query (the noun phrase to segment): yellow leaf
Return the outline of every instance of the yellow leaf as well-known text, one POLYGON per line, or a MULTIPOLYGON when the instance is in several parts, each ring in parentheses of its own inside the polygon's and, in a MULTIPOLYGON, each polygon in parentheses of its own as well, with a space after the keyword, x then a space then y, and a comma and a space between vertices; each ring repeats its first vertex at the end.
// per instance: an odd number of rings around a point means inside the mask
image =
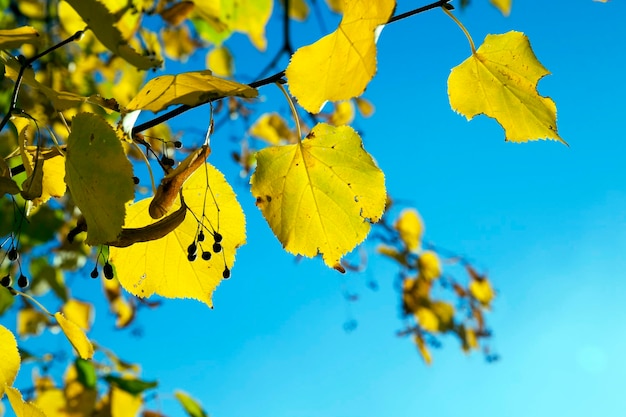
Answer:
POLYGON ((428 281, 436 280, 441 274, 441 265, 438 257, 436 253, 432 251, 428 250, 423 252, 419 257, 418 264, 420 275, 422 277, 428 281))
POLYGON ((284 141, 288 142, 292 142, 296 135, 293 132, 288 126, 284 118, 277 113, 265 113, 259 117, 259 118, 250 129, 250 135, 259 138, 272 145, 277 145, 284 141))
POLYGON ((424 230, 422 221, 415 209, 405 209, 400 214, 394 226, 395 229, 399 232, 400 238, 409 251, 414 251, 419 249, 421 245, 421 241, 424 230))
POLYGON ((17 28, 0 30, 0 49, 4 49, 8 50, 17 48, 24 44, 33 44, 38 43, 40 39, 37 31, 33 27, 27 26, 17 28))
POLYGON ((469 289, 472 296, 477 300, 484 306, 488 306, 491 302, 495 295, 490 283, 486 278, 481 280, 473 280, 469 285, 469 289))
POLYGON ((67 319, 73 322, 86 332, 91 328, 92 316, 92 306, 90 303, 84 302, 74 299, 70 299, 63 305, 62 310, 63 313, 67 319))
MULTIPOLYGON (((307 18, 309 13, 309 9, 307 4, 305 0, 289 0, 289 8, 288 12, 290 18, 299 21, 303 21, 307 18)), ((284 6, 285 1, 283 0, 280 2, 284 6)))
MULTIPOLYGON (((188 261, 188 247, 195 241, 199 227, 196 217, 188 214, 182 223, 172 232, 160 239, 135 244, 126 248, 111 247, 109 260, 115 264, 119 283, 130 293, 140 297, 148 297, 155 294, 168 298, 193 298, 212 306, 211 294, 222 280, 225 272, 229 272, 234 263, 236 249, 245 243, 245 221, 242 210, 232 189, 219 171, 207 163, 193 174, 183 185, 183 196, 187 206, 200 220, 203 212, 205 216, 203 222, 206 238, 205 242, 196 242, 198 255, 194 261, 188 261), (222 236, 220 253, 213 253, 209 261, 200 258, 202 251, 212 252, 213 239, 211 235, 214 230, 222 236)), ((154 222, 148 212, 148 207, 152 199, 148 198, 134 204, 127 209, 126 227, 140 227, 154 222)))
POLYGON ((326 101, 346 100, 361 95, 376 72, 376 48, 375 28, 388 22, 395 5, 395 0, 346 0, 343 18, 337 30, 312 44, 298 49, 292 57, 286 71, 290 90, 303 108, 312 113, 318 113, 326 101))
POLYGON ((85 22, 98 39, 104 45, 111 51, 125 60, 132 65, 143 70, 159 67, 162 62, 152 56, 140 54, 132 48, 124 38, 120 30, 116 24, 117 22, 115 17, 104 4, 97 0, 66 0, 85 22))
POLYGON ((187 26, 184 25, 173 28, 166 27, 162 29, 161 34, 164 46, 164 51, 167 56, 172 59, 183 61, 197 49, 200 46, 197 41, 193 39, 187 26))
POLYGON ((7 396, 12 407, 16 417, 46 417, 44 413, 37 406, 32 403, 24 401, 20 392, 20 391, 15 388, 6 386, 6 390, 7 396))
POLYGON ((527 37, 523 33, 513 31, 500 35, 487 35, 484 42, 472 56, 451 71, 448 81, 448 91, 451 107, 471 120, 475 115, 484 114, 497 120, 505 130, 505 140, 515 142, 524 142, 529 140, 552 139, 566 143, 558 136, 556 124, 556 105, 550 98, 540 96, 536 89, 538 81, 549 73, 535 57, 527 37))
POLYGON ((226 47, 221 46, 213 49, 207 54, 206 63, 207 67, 215 74, 220 77, 231 77, 233 73, 233 58, 229 51, 226 47))
POLYGON ((21 362, 15 338, 11 331, 0 324, 0 399, 4 396, 5 387, 12 386, 20 367, 20 362, 21 362))
MULTIPOLYGON (((94 388, 96 381, 95 369, 93 372, 93 380, 80 380, 76 365, 73 363, 68 366, 64 379, 65 386, 63 391, 66 403, 67 417, 76 417, 91 416, 96 404, 97 392, 94 388), (93 383, 93 387, 88 385, 93 383)), ((90 366, 92 362, 84 362, 90 366)), ((51 416, 46 412, 47 417, 51 416)), ((45 407, 41 407, 45 412, 45 407)))
POLYGON ((160 16, 170 25, 174 26, 178 25, 184 21, 188 16, 194 8, 194 3, 191 1, 183 1, 176 3, 159 12, 160 16))
POLYGON ((93 357, 94 347, 85 334, 76 323, 73 322, 64 317, 63 313, 58 312, 54 315, 63 332, 82 359, 90 359, 93 357))
POLYGON ((179 104, 184 104, 192 106, 207 102, 212 99, 229 96, 236 96, 250 98, 258 96, 257 90, 246 85, 213 76, 209 70, 200 71, 160 76, 149 81, 139 92, 127 106, 127 110, 150 110, 156 113, 172 105, 179 104))
POLYGON ((18 311, 17 316, 17 333, 21 338, 30 335, 39 335, 41 332, 48 323, 48 316, 40 311, 33 308, 23 308, 18 311))
POLYGON ((67 402, 63 390, 56 387, 48 387, 43 390, 40 390, 34 400, 34 405, 44 413, 46 417, 70 417, 70 414, 66 412, 67 410, 67 402))
POLYGON ((429 351, 423 338, 419 335, 415 334, 414 336, 414 340, 423 359, 428 366, 432 363, 432 357, 429 351))
POLYGON ((462 345, 462 349, 467 353, 474 349, 478 349, 478 342, 476 334, 473 329, 462 326, 460 330, 461 334, 462 345))
POLYGON ((207 24, 205 30, 201 30, 199 34, 214 44, 219 45, 234 32, 240 32, 246 34, 257 49, 262 51, 266 49, 265 27, 272 13, 273 0, 216 0, 212 1, 203 1, 195 2, 195 9, 198 14, 207 24))
POLYGON ((257 169, 251 179, 251 190, 264 217, 287 252, 312 257, 321 252, 324 262, 329 266, 341 270, 339 259, 362 241, 370 230, 370 224, 378 221, 384 210, 386 199, 384 176, 371 157, 363 148, 361 139, 353 129, 347 126, 337 128, 326 124, 317 124, 305 139, 297 144, 265 148, 257 154, 257 169))
POLYGON ((354 104, 350 101, 342 101, 335 104, 334 110, 329 119, 329 123, 335 126, 348 125, 354 120, 355 114, 354 104))
POLYGON ((415 314, 417 320, 420 326, 425 330, 431 332, 437 332, 439 329, 439 320, 436 314, 430 309, 426 307, 419 307, 415 314))
POLYGON ((418 307, 415 315, 418 322, 423 329, 430 332, 444 332, 451 329, 453 327, 454 307, 448 303, 440 301, 430 303, 427 307, 423 306, 418 307))
POLYGON ((508 16, 509 15, 511 10, 512 0, 490 0, 491 4, 495 6, 504 16, 508 16))
POLYGON ((370 117, 374 113, 375 109, 373 104, 368 100, 361 97, 357 97, 353 100, 355 100, 357 107, 359 111, 363 117, 370 117))
POLYGON ((177 399, 189 417, 208 417, 208 414, 204 410, 197 400, 196 400, 186 393, 180 390, 176 390, 174 393, 175 398, 177 399))
POLYGON ((342 13, 344 9, 345 1, 343 0, 326 0, 326 2, 330 10, 336 13, 342 13))
POLYGON ((123 417, 136 416, 143 404, 143 399, 141 395, 133 395, 113 385, 112 384, 111 389, 110 405, 111 409, 111 417, 123 417))
POLYGON ((125 154, 121 143, 112 127, 102 117, 89 113, 80 113, 72 120, 72 130, 67 141, 65 180, 76 204, 84 216, 88 227, 86 243, 90 245, 102 244, 116 240, 121 231, 124 222, 125 204, 134 197, 134 190, 132 166, 125 154))

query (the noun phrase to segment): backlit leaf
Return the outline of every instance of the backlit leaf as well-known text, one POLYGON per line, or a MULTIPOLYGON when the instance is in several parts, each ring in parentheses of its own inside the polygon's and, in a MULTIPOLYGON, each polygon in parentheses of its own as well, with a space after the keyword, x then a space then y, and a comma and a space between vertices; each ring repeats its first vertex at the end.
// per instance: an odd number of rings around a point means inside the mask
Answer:
POLYGON ((175 3, 159 12, 160 16, 169 24, 173 26, 179 25, 181 23, 185 20, 194 8, 194 2, 185 0, 175 3))
POLYGON ((350 101, 342 101, 335 104, 335 108, 328 121, 331 125, 338 126, 351 124, 355 117, 355 113, 354 104, 350 101))
POLYGON ((378 221, 384 210, 386 199, 384 176, 371 157, 363 148, 360 137, 352 128, 345 126, 337 128, 326 124, 318 124, 302 142, 291 145, 268 147, 257 154, 257 169, 251 179, 251 190, 266 220, 287 252, 312 257, 322 253, 324 263, 341 271, 340 258, 359 244, 369 232, 371 223, 378 221))
POLYGON ((209 70, 183 73, 175 75, 166 75, 157 77, 149 81, 139 92, 127 106, 127 110, 150 110, 156 113, 172 105, 183 104, 194 106, 220 97, 233 96, 252 98, 257 96, 257 90, 246 85, 213 76, 209 70))
POLYGON ((17 346, 17 343, 13 333, 0 324, 0 399, 4 396, 5 386, 12 386, 20 367, 20 357, 17 346))
POLYGON ((232 76, 233 72, 233 58, 229 51, 226 47, 222 46, 221 47, 217 47, 211 50, 207 55, 206 63, 208 68, 216 75, 220 77, 228 77, 232 76))
POLYGON ((399 232, 400 238, 408 250, 413 251, 418 250, 421 245, 421 241, 424 230, 423 223, 416 210, 412 209, 406 209, 402 211, 393 227, 399 232))
POLYGON ((87 332, 91 327, 92 317, 93 313, 92 312, 93 308, 92 304, 74 299, 70 299, 62 306, 62 311, 66 318, 74 323, 87 332))
POLYGON ((16 416, 17 417, 46 417, 42 410, 38 407, 32 403, 24 401, 20 392, 20 391, 15 388, 6 386, 6 393, 9 400, 11 406, 16 416))
POLYGON ((490 283, 486 278, 481 280, 474 280, 469 284, 469 288, 471 295, 483 305, 488 307, 495 295, 490 283))
POLYGON ((267 43, 265 36, 265 27, 271 15, 273 0, 215 0, 213 1, 203 1, 195 2, 195 10, 205 23, 200 27, 196 26, 202 36, 213 44, 219 45, 234 32, 240 32, 246 34, 257 49, 264 51, 267 43))
POLYGON ((8 50, 17 48, 24 44, 33 44, 38 43, 40 39, 37 31, 32 27, 28 26, 25 26, 13 29, 6 29, 0 30, 0 49, 4 49, 8 50))
POLYGON ((20 309, 17 314, 17 326, 16 330, 18 335, 23 338, 29 335, 39 335, 49 322, 48 315, 31 307, 20 309))
POLYGON ((523 33, 512 31, 501 35, 487 35, 484 42, 472 56, 451 71, 448 81, 448 91, 451 107, 458 112, 470 119, 479 114, 484 114, 497 120, 505 130, 505 140, 515 142, 524 142, 529 140, 552 139, 566 143, 558 136, 556 124, 556 106, 553 100, 539 95, 536 89, 538 81, 549 73, 535 57, 527 37, 523 33))
POLYGON ((163 41, 165 54, 172 59, 179 60, 183 62, 200 46, 198 42, 192 38, 189 28, 185 25, 181 25, 173 28, 163 28, 161 35, 163 41))
MULTIPOLYGON (((201 258, 201 250, 199 246, 197 258, 193 261, 188 260, 188 246, 194 241, 198 228, 198 224, 194 215, 188 214, 180 225, 172 232, 160 239, 135 244, 126 248, 111 247, 109 260, 115 264, 119 282, 129 292, 140 297, 148 297, 155 293, 167 298, 195 298, 212 307, 212 293, 222 280, 225 267, 230 271, 234 263, 236 249, 245 243, 245 221, 242 210, 231 187, 225 180, 222 174, 209 163, 197 170, 183 185, 183 196, 188 209, 201 219, 203 211, 205 216, 204 222, 206 239, 205 250, 210 251, 213 243, 210 233, 215 229, 223 236, 220 253, 213 253, 211 259, 207 261, 201 258)), ((141 227, 155 222, 148 213, 148 207, 152 199, 148 198, 135 203, 128 208, 125 227, 141 227)), ((179 200, 173 209, 180 205, 179 200)))
POLYGON ((282 141, 293 142, 295 138, 292 130, 288 126, 284 118, 277 113, 265 113, 259 117, 259 118, 250 129, 249 134, 272 145, 278 145, 282 141))
POLYGON ((352 0, 344 2, 344 15, 337 30, 312 44, 298 49, 292 57, 286 71, 290 90, 303 108, 312 113, 318 113, 326 101, 346 100, 361 95, 376 72, 376 47, 375 29, 387 22, 393 12, 395 0, 352 0))
POLYGON ((157 67, 161 65, 161 61, 152 56, 140 54, 131 47, 122 35, 116 24, 116 17, 108 10, 106 6, 97 0, 66 0, 82 18, 101 43, 111 51, 139 69, 144 70, 157 67))
POLYGON ((111 417, 125 417, 138 415, 140 409, 143 404, 143 399, 141 395, 135 395, 121 389, 114 385, 113 385, 110 391, 110 409, 111 417))
MULTIPOLYGON (((288 12, 290 18, 295 20, 302 21, 306 20, 309 14, 309 8, 305 0, 289 0, 289 8, 288 12)), ((285 0, 280 1, 284 7, 285 0)))
POLYGON ((508 16, 509 15, 511 10, 512 0, 490 0, 491 4, 495 6, 504 16, 508 16))
POLYGON ((428 250, 420 254, 418 262, 420 276, 429 281, 437 279, 441 274, 442 268, 438 257, 436 253, 432 251, 428 250))
POLYGON ((57 312, 54 316, 56 319, 63 332, 74 348, 82 359, 90 359, 93 357, 94 347, 85 334, 77 324, 65 318, 61 312, 57 312))
POLYGON ((178 390, 174 392, 174 397, 178 400, 189 417, 208 417, 208 415, 197 401, 183 391, 178 390))
POLYGON ((112 375, 107 375, 103 378, 112 385, 130 394, 135 395, 139 394, 148 389, 154 388, 158 386, 158 383, 155 381, 145 381, 135 378, 130 377, 126 378, 112 375))
POLYGON ((414 334, 414 340, 418 349, 419 352, 426 364, 429 365, 432 363, 432 357, 428 349, 424 340, 421 336, 416 334, 415 336, 414 334))
POLYGON ((66 175, 65 179, 74 200, 84 216, 88 227, 86 243, 90 245, 101 244, 115 240, 120 233, 124 223, 125 203, 133 198, 134 190, 132 166, 125 154, 121 143, 112 127, 99 116, 88 113, 80 113, 72 120, 72 130, 68 138, 66 156, 66 175))

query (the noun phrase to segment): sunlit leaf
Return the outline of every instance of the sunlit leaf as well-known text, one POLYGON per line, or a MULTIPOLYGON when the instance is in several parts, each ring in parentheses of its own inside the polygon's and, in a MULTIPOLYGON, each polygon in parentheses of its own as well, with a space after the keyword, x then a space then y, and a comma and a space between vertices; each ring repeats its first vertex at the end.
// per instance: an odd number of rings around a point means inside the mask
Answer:
MULTIPOLYGON (((109 260, 115 264, 119 282, 129 292, 140 297, 147 297, 156 294, 169 298, 195 298, 212 307, 211 294, 234 264, 236 249, 245 243, 245 221, 242 210, 231 187, 225 180, 222 174, 210 164, 205 164, 186 181, 183 187, 183 194, 186 205, 195 215, 188 214, 180 225, 171 233, 161 239, 135 244, 126 248, 111 247, 109 260), (188 247, 195 241, 198 229, 196 218, 201 219, 203 212, 205 217, 203 221, 206 243, 197 246, 197 259, 188 261, 188 247), (220 253, 212 253, 212 231, 218 232, 222 237, 220 253), (211 259, 203 260, 201 256, 203 250, 211 253, 211 259)), ((126 227, 141 227, 155 222, 147 212, 152 198, 148 198, 134 204, 127 209, 126 227)))
POLYGON ((231 77, 233 73, 233 58, 229 51, 226 47, 222 46, 212 49, 207 55, 206 63, 208 68, 217 76, 222 77, 231 77))
POLYGON ((6 387, 6 393, 9 400, 11 406, 16 416, 17 417, 46 417, 42 410, 32 403, 24 401, 20 392, 20 391, 15 388, 11 387, 6 387))
POLYGON ((420 306, 415 313, 416 318, 420 326, 425 330, 431 332, 444 332, 449 330, 453 327, 454 307, 448 303, 440 301, 435 301, 426 306, 420 306))
POLYGON ((490 0, 491 4, 495 6, 503 15, 507 16, 509 15, 511 10, 512 0, 490 0))
POLYGON ((12 386, 20 367, 20 357, 17 346, 17 343, 13 333, 0 324, 0 399, 3 397, 6 386, 12 386))
POLYGON ((173 26, 179 25, 181 23, 185 20, 194 8, 194 2, 185 0, 173 4, 170 6, 160 11, 159 14, 167 23, 173 26))
POLYGON ((264 217, 287 252, 312 257, 322 253, 324 263, 341 271, 340 258, 359 244, 369 232, 371 223, 377 222, 384 210, 386 199, 383 173, 364 149, 360 138, 354 130, 347 126, 337 128, 326 124, 318 124, 303 141, 292 145, 269 147, 257 153, 257 169, 251 179, 251 190, 264 217))
POLYGON ((421 253, 418 262, 420 276, 429 281, 434 280, 440 277, 441 273, 441 264, 439 259, 436 253, 432 251, 428 250, 421 253))
POLYGON ((0 30, 0 49, 4 49, 8 50, 17 48, 24 44, 34 44, 39 43, 40 40, 38 32, 32 27, 28 26, 25 26, 13 29, 4 29, 0 30))
POLYGON ((57 312, 54 316, 56 319, 63 332, 74 348, 82 359, 90 359, 93 357, 94 349, 92 344, 78 325, 64 317, 64 316, 61 312, 57 312))
POLYGON ((76 358, 74 363, 76 374, 76 378, 85 388, 94 389, 96 388, 97 376, 95 368, 92 361, 85 360, 81 358, 76 358))
POLYGON ((338 29, 312 44, 298 49, 291 59, 286 71, 290 90, 303 108, 312 113, 318 113, 326 101, 346 100, 361 95, 376 72, 376 59, 375 28, 388 22, 395 5, 395 0, 354 0, 345 2, 344 14, 338 29))
POLYGON ((338 126, 351 124, 355 117, 355 113, 354 104, 350 101, 342 101, 335 104, 335 108, 328 121, 331 125, 338 126))
POLYGON ((107 7, 97 0, 66 0, 82 18, 99 40, 103 44, 111 51, 139 69, 148 69, 160 66, 161 62, 153 56, 143 55, 134 50, 123 37, 116 24, 116 18, 107 8, 107 7))
POLYGON ((112 127, 99 116, 88 113, 80 113, 72 120, 72 131, 68 138, 66 156, 66 181, 75 202, 85 217, 88 229, 86 243, 90 245, 101 244, 116 240, 124 223, 125 203, 133 198, 134 190, 132 166, 125 154, 121 143, 112 127))
POLYGON ((469 288, 470 292, 474 298, 480 302, 483 306, 489 306, 491 302, 495 295, 490 283, 486 278, 481 280, 474 280, 469 284, 469 288))
POLYGON ((110 389, 110 407, 111 417, 121 417, 136 416, 143 404, 143 399, 141 395, 134 395, 114 385, 110 389))
POLYGON ((415 336, 414 334, 414 342, 415 342, 419 352, 426 364, 429 365, 432 363, 432 357, 428 349, 424 340, 421 336, 416 334, 415 336))
MULTIPOLYGON (((306 20, 309 14, 309 8, 305 0, 289 0, 289 8, 288 12, 290 18, 295 20, 302 21, 306 20)), ((285 0, 280 0, 284 8, 285 0)))
POLYGON ((400 214, 393 227, 399 232, 400 238, 409 251, 414 251, 419 249, 421 245, 421 241, 424 230, 424 227, 421 219, 415 209, 405 209, 400 214))
POLYGON ((240 32, 246 34, 257 49, 264 51, 267 43, 265 36, 265 27, 271 15, 273 0, 216 0, 195 2, 195 10, 205 23, 200 27, 196 26, 202 36, 211 43, 219 45, 234 32, 240 32))
POLYGON ((448 81, 448 91, 451 107, 458 112, 470 119, 479 114, 484 114, 497 120, 505 130, 505 140, 515 142, 524 142, 529 140, 552 139, 566 143, 558 136, 556 124, 556 106, 553 100, 539 95, 536 89, 538 81, 549 73, 535 57, 527 37, 523 33, 512 31, 501 35, 487 35, 484 42, 472 56, 451 71, 448 81))
POLYGON ((15 301, 15 298, 7 288, 0 286, 0 315, 3 315, 7 310, 11 308, 11 307, 15 301))
POLYGON ((114 278, 110 280, 102 280, 106 296, 110 306, 110 310, 114 313, 117 318, 116 323, 116 328, 123 328, 129 325, 132 321, 135 315, 135 306, 127 300, 121 293, 121 287, 118 280, 114 278))
POLYGON ((357 97, 353 100, 355 100, 357 107, 357 108, 363 117, 368 117, 372 116, 375 110, 375 108, 373 104, 368 100, 361 97, 357 97))
POLYGON ((205 70, 171 75, 160 76, 150 80, 127 106, 127 110, 150 110, 154 112, 158 112, 172 105, 181 104, 192 106, 207 102, 212 99, 229 96, 252 98, 257 96, 257 90, 246 85, 212 76, 211 71, 205 70))
POLYGON ((161 36, 164 46, 164 51, 167 57, 184 62, 200 45, 197 41, 193 39, 188 27, 184 25, 172 28, 164 28, 161 32, 161 36))
MULTIPOLYGON (((69 365, 64 376, 65 387, 63 391, 65 396, 66 402, 67 417, 73 417, 92 416, 94 410, 96 405, 97 393, 96 389, 97 377, 93 362, 79 358, 77 358, 74 362, 69 365)), ((52 417, 47 413, 47 417, 52 417)))
POLYGON ((189 417, 208 417, 208 415, 199 403, 185 392, 178 390, 174 392, 175 399, 177 399, 189 417))
POLYGON ((72 298, 65 303, 62 308, 62 311, 66 318, 74 323, 79 327, 85 331, 88 331, 91 327, 91 323, 93 319, 93 307, 91 303, 80 301, 72 298))
POLYGON ((18 335, 23 338, 29 335, 39 335, 49 322, 49 316, 42 312, 31 307, 20 309, 17 313, 17 326, 16 330, 18 335))
POLYGON ((249 134, 272 145, 277 145, 281 143, 281 141, 292 142, 297 139, 292 131, 288 126, 284 118, 279 113, 265 113, 259 117, 259 118, 250 129, 249 134))

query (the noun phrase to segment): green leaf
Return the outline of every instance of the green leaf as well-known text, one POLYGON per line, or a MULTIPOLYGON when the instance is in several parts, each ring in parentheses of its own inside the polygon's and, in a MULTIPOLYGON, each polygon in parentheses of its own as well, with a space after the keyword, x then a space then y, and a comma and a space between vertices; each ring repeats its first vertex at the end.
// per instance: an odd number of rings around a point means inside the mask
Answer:
POLYGON ((213 76, 210 70, 205 70, 157 77, 149 81, 137 94, 127 106, 127 110, 149 110, 156 113, 172 105, 179 104, 194 106, 207 102, 212 99, 230 96, 253 98, 258 95, 257 90, 246 85, 213 76))
POLYGON ((64 302, 68 300, 68 291, 64 282, 62 270, 51 265, 47 256, 45 257, 38 257, 31 260, 30 265, 30 272, 32 279, 30 291, 36 295, 40 295, 44 293, 49 289, 52 289, 55 294, 64 302))
POLYGON ((118 55, 132 65, 143 70, 159 67, 162 62, 153 56, 142 55, 133 49, 123 37, 116 25, 117 19, 107 8, 104 4, 96 0, 66 0, 85 22, 100 42, 108 48, 109 50, 118 55))
POLYGON ((80 113, 72 120, 72 130, 68 138, 66 156, 66 182, 74 200, 84 216, 88 227, 86 243, 90 245, 102 244, 115 240, 121 231, 124 222, 125 210, 125 203, 133 199, 134 190, 132 165, 126 156, 121 143, 112 127, 101 117, 88 113, 80 113))
POLYGON ((178 390, 173 394, 182 406, 187 414, 191 417, 208 417, 208 415, 197 401, 184 392, 179 390, 178 390))
POLYGON ((133 378, 127 379, 108 374, 110 375, 103 376, 106 381, 122 390, 134 395, 138 395, 144 391, 158 386, 158 381, 145 381, 133 378))
POLYGON ((76 368, 78 381, 87 389, 95 389, 97 382, 97 376, 95 368, 92 361, 87 360, 80 358, 76 358, 74 363, 76 368))
POLYGON ((4 314, 9 308, 13 305, 15 297, 13 296, 7 288, 0 286, 0 315, 4 314))
POLYGON ((277 237, 288 252, 311 257, 321 253, 326 264, 341 271, 340 258, 365 239, 371 224, 378 221, 384 210, 386 199, 384 176, 371 157, 363 148, 361 139, 353 129, 347 126, 335 127, 325 124, 317 124, 304 141, 291 145, 269 147, 257 153, 257 169, 251 179, 251 190, 263 215, 277 237))

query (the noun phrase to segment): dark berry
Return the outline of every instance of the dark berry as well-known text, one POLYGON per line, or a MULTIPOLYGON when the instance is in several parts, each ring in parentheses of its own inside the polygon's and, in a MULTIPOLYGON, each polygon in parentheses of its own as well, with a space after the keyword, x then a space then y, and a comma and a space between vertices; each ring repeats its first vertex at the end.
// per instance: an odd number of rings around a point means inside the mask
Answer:
POLYGON ((180 149, 182 146, 182 142, 177 140, 178 141, 174 141, 173 144, 175 148, 180 149))
POLYGON ((230 278, 231 274, 229 268, 227 267, 226 266, 223 272, 223 278, 226 279, 230 278))
POLYGON ((14 261, 17 260, 18 256, 18 252, 16 248, 14 247, 12 247, 8 252, 7 254, 8 258, 10 261, 14 261))
POLYGON ((222 248, 221 244, 216 242, 217 243, 214 243, 212 248, 214 253, 219 253, 222 249, 222 248))
POLYGON ((205 240, 205 235, 203 231, 200 231, 197 238, 198 242, 201 242, 205 240))
POLYGON ((221 234, 217 232, 214 235, 214 241, 217 243, 221 242, 223 238, 221 234))
POLYGON ((210 260, 212 256, 210 251, 203 251, 201 255, 202 259, 206 261, 210 260))
POLYGON ((114 273, 112 265, 107 261, 103 267, 103 272, 106 279, 111 279, 114 277, 114 273))
POLYGON ((9 287, 11 284, 11 279, 10 275, 7 275, 1 278, 0 283, 3 287, 9 287))
POLYGON ((134 176, 132 178, 134 184, 137 185, 139 184, 140 180, 138 177, 134 176))
POLYGON ((195 261, 196 257, 197 259, 197 254, 195 253, 189 253, 187 257, 187 259, 191 262, 195 261))
POLYGON ((17 283, 20 288, 24 288, 28 286, 29 285, 29 281, 27 277, 25 275, 21 274, 18 279, 17 282, 17 283))
POLYGON ((163 157, 161 160, 161 163, 166 166, 172 167, 175 163, 175 161, 171 158, 167 157, 163 157))
POLYGON ((91 278, 97 278, 99 274, 97 269, 97 265, 96 265, 93 270, 92 270, 90 274, 91 278))
POLYGON ((195 242, 195 240, 193 243, 188 246, 187 251, 189 255, 195 255, 197 251, 197 246, 195 242))

